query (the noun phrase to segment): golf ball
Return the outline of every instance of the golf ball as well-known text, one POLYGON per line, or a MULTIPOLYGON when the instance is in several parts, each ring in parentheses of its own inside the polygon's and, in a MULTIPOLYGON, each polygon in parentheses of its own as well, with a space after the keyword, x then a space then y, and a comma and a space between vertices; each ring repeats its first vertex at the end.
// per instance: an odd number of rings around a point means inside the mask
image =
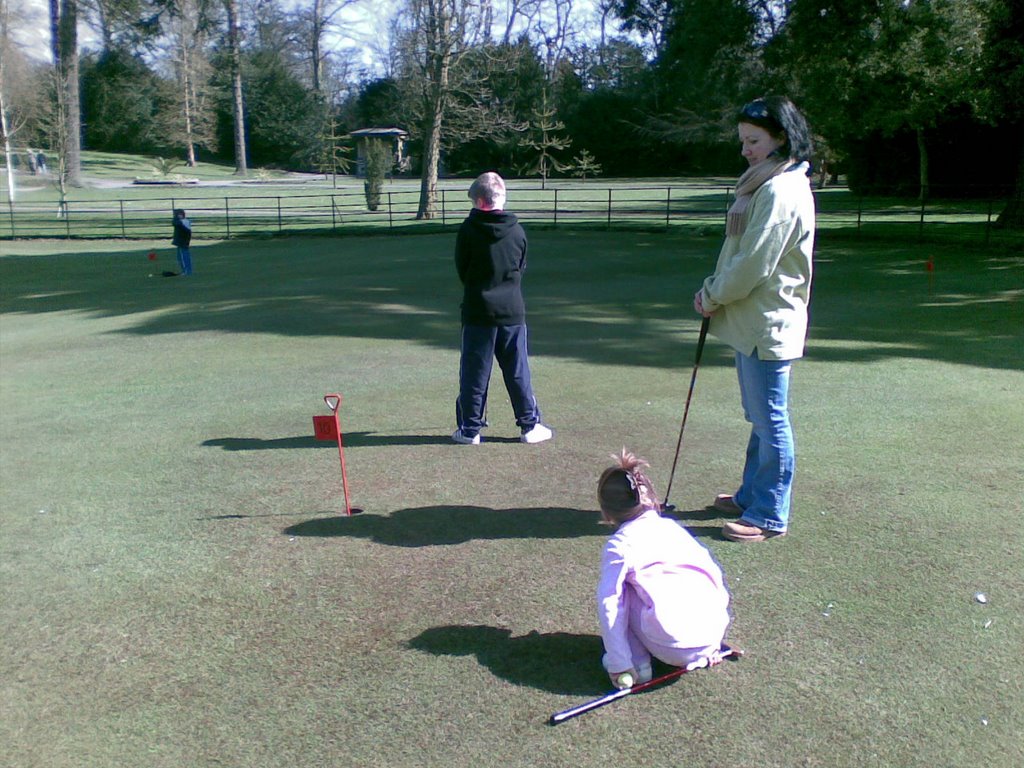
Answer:
POLYGON ((634 677, 629 673, 622 673, 617 677, 616 684, 619 689, 625 689, 633 687, 634 683, 634 677))

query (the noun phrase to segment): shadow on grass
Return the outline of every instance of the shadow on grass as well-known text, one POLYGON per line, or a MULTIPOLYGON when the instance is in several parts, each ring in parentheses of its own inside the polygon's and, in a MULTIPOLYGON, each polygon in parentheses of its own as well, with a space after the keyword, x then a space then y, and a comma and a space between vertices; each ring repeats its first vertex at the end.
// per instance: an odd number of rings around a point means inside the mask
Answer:
POLYGON ((723 521, 725 517, 723 513, 711 507, 706 507, 701 509, 691 510, 674 510, 663 514, 663 516, 674 520, 684 527, 694 537, 700 539, 709 539, 719 541, 727 541, 721 533, 721 522, 711 525, 693 525, 691 521, 723 521))
MULTIPOLYGON (((0 258, 0 312, 9 313, 87 312, 99 317, 136 316, 117 332, 143 335, 206 332, 410 341, 445 350, 457 350, 461 293, 451 262, 454 232, 433 235, 252 239, 197 246, 192 252, 198 271, 189 281, 147 279, 147 275, 174 261, 169 248, 160 247, 160 266, 148 260, 149 245, 106 253, 68 247, 66 253, 0 258)), ((1023 340, 1024 293, 1019 286, 1024 257, 1006 249, 964 248, 962 243, 920 244, 900 239, 863 243, 830 230, 822 236, 817 252, 808 357, 831 362, 869 362, 891 359, 927 359, 1007 370, 1024 370, 1023 340)), ((530 271, 525 289, 529 310, 531 354, 602 364, 689 368, 700 323, 689 298, 714 266, 718 239, 674 232, 643 234, 562 230, 532 234, 530 271)), ((728 355, 710 355, 707 364, 731 365, 728 355)))
POLYGON ((598 696, 609 691, 611 687, 601 664, 603 645, 599 636, 564 633, 539 633, 535 631, 516 637, 507 629, 483 625, 451 625, 427 629, 408 643, 410 648, 439 656, 473 656, 496 676, 514 684, 560 694, 584 697, 598 696))
POLYGON ((595 511, 560 508, 500 509, 471 506, 433 506, 399 510, 386 517, 369 515, 316 518, 285 528, 282 533, 290 536, 366 538, 381 544, 406 547, 453 545, 475 540, 502 539, 559 539, 610 534, 609 529, 599 523, 599 516, 595 511))
MULTIPOLYGON (((268 439, 257 438, 231 437, 215 438, 204 441, 202 445, 208 447, 220 447, 227 451, 238 451, 338 447, 335 440, 320 441, 310 435, 268 439)), ((423 445, 452 445, 449 433, 430 435, 378 434, 373 432, 352 432, 342 434, 344 447, 359 447, 400 445, 404 446, 423 445)), ((520 439, 516 437, 487 436, 487 443, 519 443, 520 439)))
MULTIPOLYGON (((237 437, 214 438, 204 441, 202 445, 208 447, 220 447, 227 451, 237 451, 337 447, 336 440, 318 440, 312 435, 269 439, 237 437)), ((347 447, 379 446, 384 445, 418 445, 451 444, 451 439, 448 434, 430 435, 381 435, 371 432, 342 433, 343 445, 347 447)), ((498 442, 500 438, 490 440, 498 442)))

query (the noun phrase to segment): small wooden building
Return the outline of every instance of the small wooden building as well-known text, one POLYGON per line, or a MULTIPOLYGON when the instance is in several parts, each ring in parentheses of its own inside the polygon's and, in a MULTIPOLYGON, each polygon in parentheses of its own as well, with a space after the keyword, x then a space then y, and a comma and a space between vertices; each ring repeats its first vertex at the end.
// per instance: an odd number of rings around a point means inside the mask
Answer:
POLYGON ((367 160, 366 151, 367 142, 372 139, 387 141, 391 143, 394 160, 393 169, 400 173, 404 173, 410 171, 410 160, 406 152, 406 143, 408 139, 408 134, 405 130, 395 127, 382 127, 380 128, 366 128, 353 131, 348 136, 356 141, 357 152, 356 175, 360 177, 365 177, 367 160))

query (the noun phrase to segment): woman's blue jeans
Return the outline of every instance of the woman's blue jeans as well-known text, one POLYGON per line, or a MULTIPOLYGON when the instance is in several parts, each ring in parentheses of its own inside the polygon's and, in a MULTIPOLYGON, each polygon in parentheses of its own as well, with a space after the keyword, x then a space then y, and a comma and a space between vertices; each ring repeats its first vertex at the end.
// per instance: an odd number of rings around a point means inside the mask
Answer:
POLYGON ((750 356, 736 353, 736 365, 744 415, 752 427, 747 449, 741 485, 733 498, 744 511, 741 518, 762 529, 781 532, 787 530, 790 509, 791 491, 795 467, 795 445, 788 409, 788 392, 792 361, 760 360, 756 351, 750 356))

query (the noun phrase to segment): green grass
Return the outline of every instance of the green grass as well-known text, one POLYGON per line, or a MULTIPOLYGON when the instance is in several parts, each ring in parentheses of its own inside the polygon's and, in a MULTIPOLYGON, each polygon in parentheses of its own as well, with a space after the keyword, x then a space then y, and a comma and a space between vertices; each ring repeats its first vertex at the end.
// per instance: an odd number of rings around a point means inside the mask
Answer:
POLYGON ((214 241, 195 247, 193 279, 149 277, 173 265, 170 248, 146 242, 6 242, 0 264, 0 742, 12 768, 423 766, 938 766, 1011 768, 1024 761, 1024 582, 1020 531, 1024 420, 1024 263, 1012 253, 821 239, 808 357, 795 367, 792 400, 800 460, 791 535, 765 545, 722 542, 706 502, 735 484, 746 435, 729 355, 716 341, 705 349, 673 491, 680 518, 721 560, 733 594, 732 640, 747 657, 552 728, 548 716, 605 691, 592 597, 605 529, 597 524, 594 484, 610 453, 625 444, 647 457, 662 489, 671 464, 698 329, 689 298, 714 261, 717 241, 682 234, 535 230, 527 286, 535 385, 555 441, 521 446, 500 381, 494 378, 487 441, 476 449, 449 444, 457 375, 458 299, 448 235, 214 241), (313 441, 311 420, 328 392, 340 392, 349 484, 360 516, 344 518, 337 448, 313 441))

